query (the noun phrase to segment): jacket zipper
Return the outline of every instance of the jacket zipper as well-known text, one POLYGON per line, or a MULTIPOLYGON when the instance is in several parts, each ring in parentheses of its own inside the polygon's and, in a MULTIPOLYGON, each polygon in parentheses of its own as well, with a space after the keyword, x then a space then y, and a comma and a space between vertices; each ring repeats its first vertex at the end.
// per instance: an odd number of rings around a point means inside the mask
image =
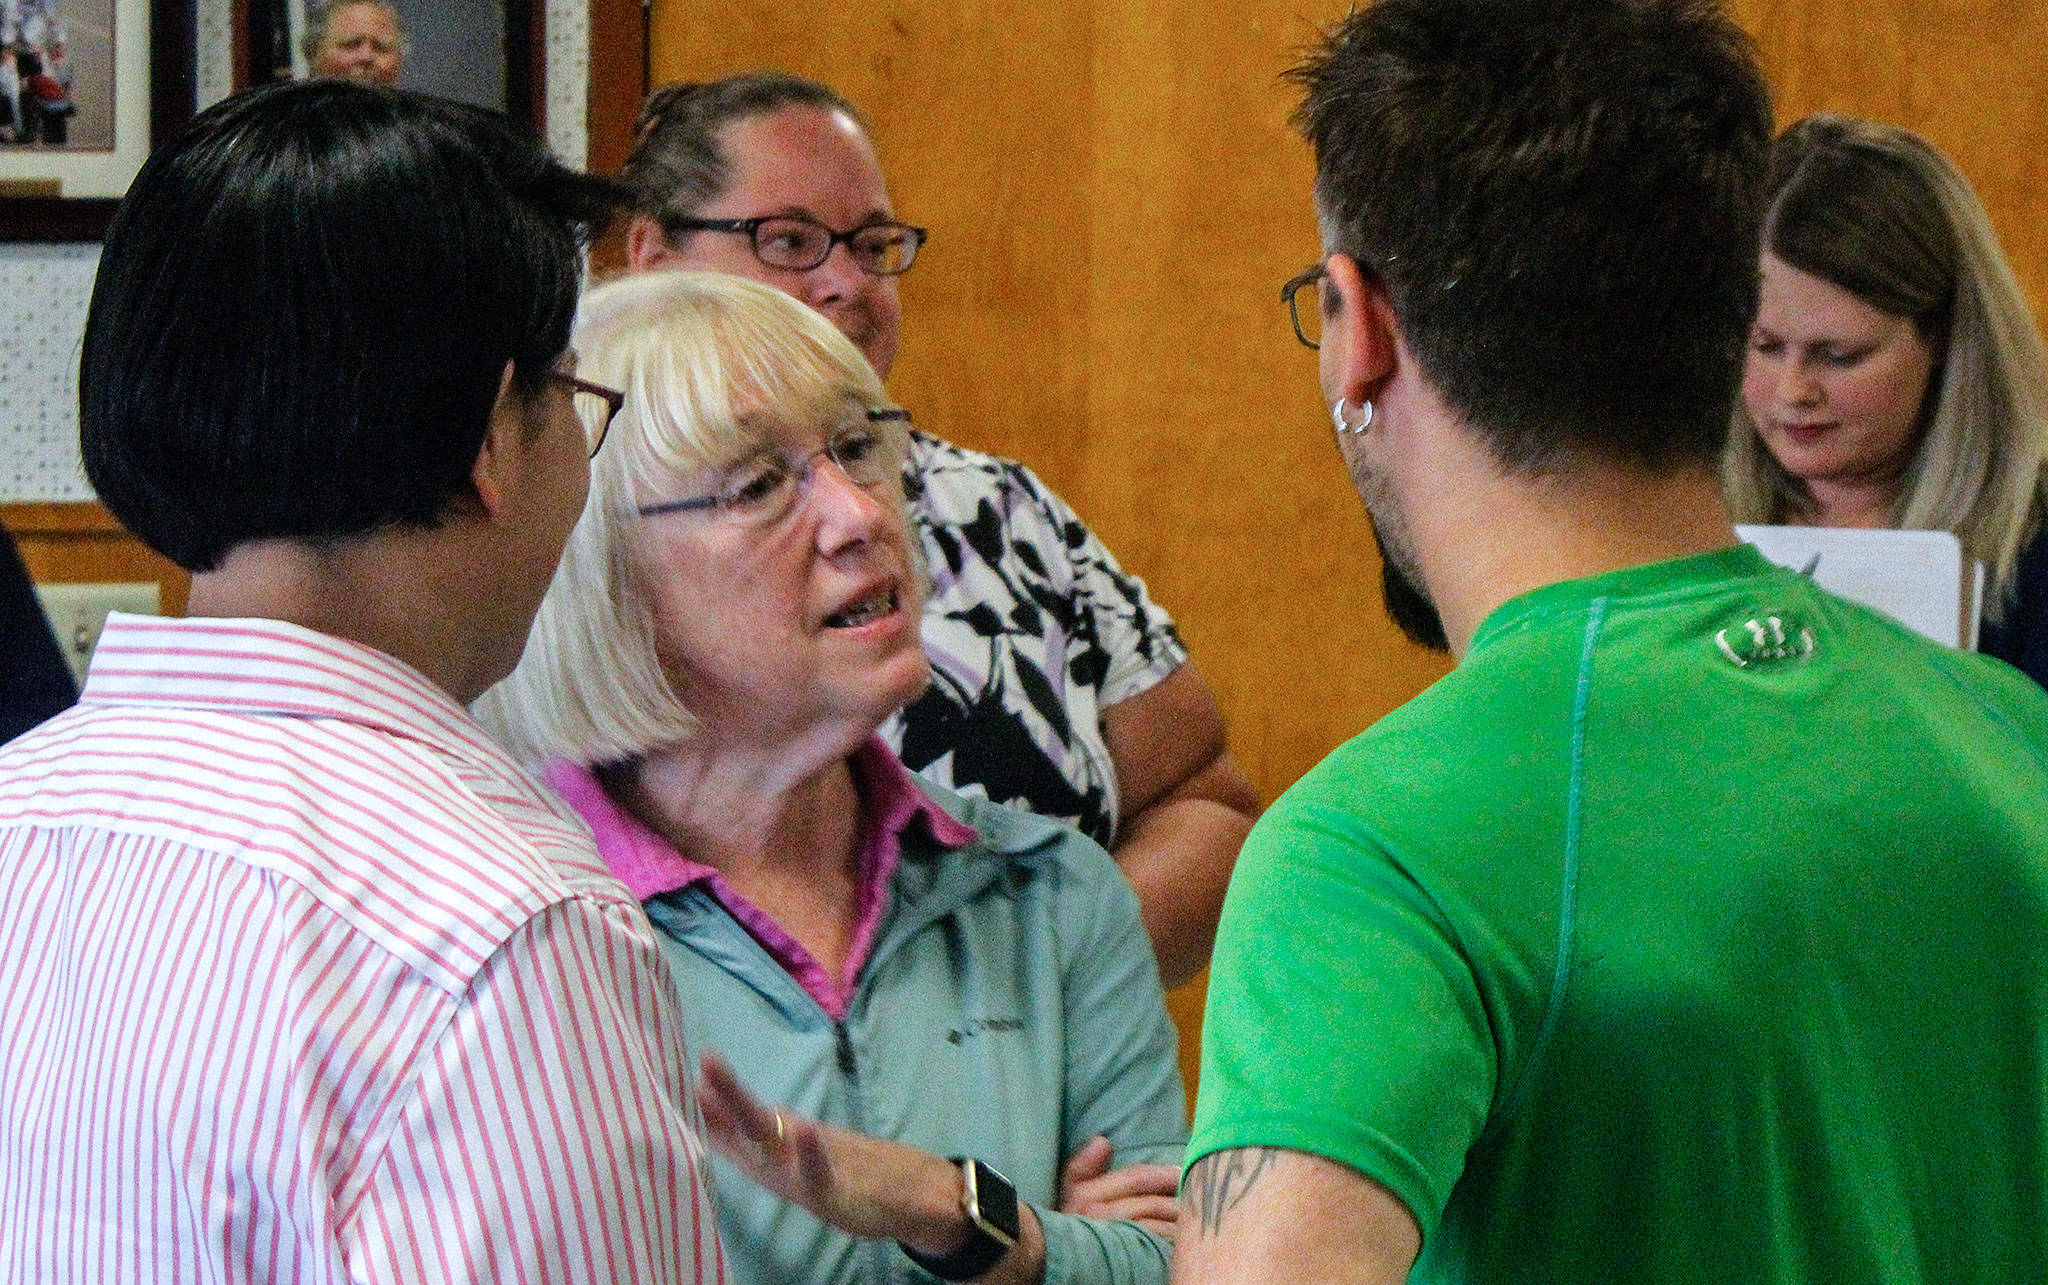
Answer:
MULTIPOLYGON (((850 1127, 859 1132, 866 1133, 865 1113, 861 1099, 858 1062, 847 1021, 843 1019, 833 1019, 834 1055, 837 1069, 847 1082, 851 1120, 850 1127)), ((871 1248, 872 1280, 882 1282, 902 1279, 902 1269, 908 1265, 895 1244, 885 1239, 875 1239, 868 1242, 871 1248)))
POLYGON ((851 1043, 849 1032, 844 1020, 835 1020, 833 1024, 835 1037, 837 1063, 839 1071, 857 1084, 858 1070, 855 1051, 851 1043))

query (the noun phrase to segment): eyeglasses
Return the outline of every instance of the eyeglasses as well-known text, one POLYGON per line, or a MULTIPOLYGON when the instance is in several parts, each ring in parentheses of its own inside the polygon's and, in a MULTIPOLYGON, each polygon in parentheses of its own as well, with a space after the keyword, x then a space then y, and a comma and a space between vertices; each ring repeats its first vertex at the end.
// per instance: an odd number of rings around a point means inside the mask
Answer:
POLYGON ((714 511, 723 518, 748 527, 771 526, 790 514, 807 488, 819 460, 828 457, 851 483, 871 491, 900 479, 903 452, 899 441, 900 431, 882 426, 909 422, 908 411, 896 408, 866 409, 862 422, 837 428, 819 450, 792 455, 767 450, 728 470, 719 486, 710 494, 640 506, 637 511, 643 517, 689 511, 714 511))
POLYGON ((924 228, 893 222, 867 223, 840 233, 809 217, 789 215, 733 219, 672 218, 666 221, 672 230, 715 231, 749 236, 755 256, 767 266, 805 272, 823 264, 837 244, 845 243, 857 267, 873 276, 894 276, 909 270, 928 233, 924 228))
POLYGON ((1314 286, 1328 274, 1324 264, 1319 262, 1287 281, 1281 288, 1281 298, 1287 305, 1294 332, 1301 343, 1311 349, 1319 349, 1322 313, 1319 291, 1312 296, 1312 305, 1305 321, 1297 300, 1298 291, 1314 286))
POLYGON ((592 382, 560 370, 550 369, 548 378, 571 389, 576 413, 586 432, 590 457, 594 458, 599 451, 614 419, 622 407, 625 399, 624 393, 592 382))

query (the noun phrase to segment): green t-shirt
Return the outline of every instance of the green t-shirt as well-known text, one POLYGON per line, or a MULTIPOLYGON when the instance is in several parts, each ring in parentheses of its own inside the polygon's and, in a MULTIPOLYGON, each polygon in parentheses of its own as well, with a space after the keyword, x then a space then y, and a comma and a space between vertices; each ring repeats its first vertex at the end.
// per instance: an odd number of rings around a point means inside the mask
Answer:
POLYGON ((1541 588, 1495 611, 1455 672, 1326 759, 1273 806, 1246 842, 1227 900, 1213 964, 1191 1161, 1220 1148, 1266 1144, 1328 1156, 1377 1180, 1408 1205, 1425 1237, 1415 1280, 1818 1282, 2006 1281, 2048 1279, 2048 695, 2004 664, 1941 648, 1740 548, 1541 588))

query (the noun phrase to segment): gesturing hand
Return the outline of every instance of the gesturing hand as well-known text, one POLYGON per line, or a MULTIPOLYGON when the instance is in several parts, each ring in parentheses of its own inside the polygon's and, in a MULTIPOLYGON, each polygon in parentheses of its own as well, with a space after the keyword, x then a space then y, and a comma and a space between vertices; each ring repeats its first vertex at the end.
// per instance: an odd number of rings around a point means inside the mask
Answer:
POLYGON ((710 1143, 761 1186, 808 1209, 821 1220, 855 1236, 898 1239, 931 1253, 944 1253, 964 1238, 964 1224, 959 1212, 959 1173, 947 1160, 904 1145, 823 1124, 803 1116, 771 1108, 752 1095, 724 1060, 709 1054, 702 1059, 698 1093, 710 1143))
POLYGON ((1110 1170, 1114 1147, 1105 1136, 1092 1137, 1068 1159, 1062 1171, 1059 1210, 1064 1213, 1102 1219, 1128 1220, 1170 1240, 1175 1236, 1179 1208, 1177 1198, 1178 1172, 1166 1165, 1140 1164, 1110 1170))

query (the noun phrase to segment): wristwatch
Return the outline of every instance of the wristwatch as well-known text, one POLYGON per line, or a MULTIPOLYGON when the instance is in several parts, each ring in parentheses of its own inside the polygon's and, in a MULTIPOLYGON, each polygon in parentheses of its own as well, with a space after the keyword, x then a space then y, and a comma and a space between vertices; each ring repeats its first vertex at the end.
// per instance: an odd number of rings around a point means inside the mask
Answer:
POLYGON ((955 1156, 949 1159, 963 1171, 962 1210, 968 1222, 968 1239, 960 1249, 942 1257, 928 1257, 903 1244, 904 1252, 922 1269, 941 1280, 958 1281, 980 1277, 996 1265, 1019 1239, 1021 1227, 1015 1186, 996 1169, 975 1158, 955 1156))

